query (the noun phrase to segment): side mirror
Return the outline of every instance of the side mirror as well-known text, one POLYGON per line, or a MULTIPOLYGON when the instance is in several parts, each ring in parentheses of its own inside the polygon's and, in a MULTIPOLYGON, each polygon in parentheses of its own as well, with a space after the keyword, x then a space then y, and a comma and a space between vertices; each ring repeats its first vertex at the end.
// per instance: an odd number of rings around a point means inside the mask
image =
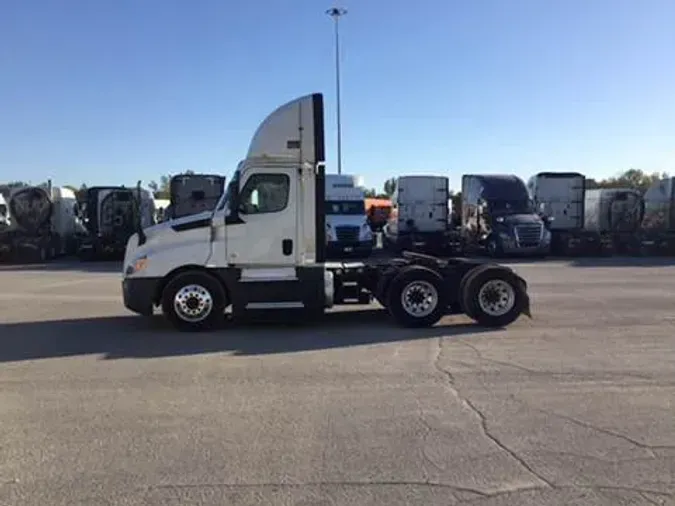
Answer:
POLYGON ((244 222, 241 218, 242 208, 237 179, 233 179, 228 186, 228 191, 230 191, 230 200, 228 204, 228 212, 225 218, 225 224, 239 224, 244 222))

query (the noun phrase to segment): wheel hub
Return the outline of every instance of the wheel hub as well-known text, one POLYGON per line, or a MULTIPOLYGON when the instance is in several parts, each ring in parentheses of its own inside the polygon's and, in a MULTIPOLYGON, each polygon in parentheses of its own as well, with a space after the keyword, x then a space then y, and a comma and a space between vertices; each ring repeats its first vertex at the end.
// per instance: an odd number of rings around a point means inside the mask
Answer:
POLYGON ((198 322, 204 320, 211 312, 213 305, 213 300, 209 291, 200 285, 187 285, 179 290, 174 297, 174 308, 178 316, 185 321, 194 322, 198 322))
POLYGON ((508 313, 512 309, 515 304, 515 292, 511 284, 502 280, 492 280, 485 283, 480 289, 478 297, 479 303, 482 311, 491 316, 502 316, 508 313))
POLYGON ((431 283, 424 281, 414 281, 405 287, 401 295, 401 303, 404 310, 411 315, 420 318, 427 316, 435 310, 438 304, 438 293, 436 289, 431 283))

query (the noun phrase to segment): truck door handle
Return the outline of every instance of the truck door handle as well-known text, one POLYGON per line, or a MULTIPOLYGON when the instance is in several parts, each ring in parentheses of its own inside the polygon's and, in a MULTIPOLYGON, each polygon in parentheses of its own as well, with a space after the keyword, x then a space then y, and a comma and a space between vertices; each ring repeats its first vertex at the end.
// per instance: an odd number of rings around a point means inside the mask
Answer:
POLYGON ((284 239, 282 242, 282 251, 285 256, 289 256, 292 254, 293 250, 293 241, 290 239, 284 239))

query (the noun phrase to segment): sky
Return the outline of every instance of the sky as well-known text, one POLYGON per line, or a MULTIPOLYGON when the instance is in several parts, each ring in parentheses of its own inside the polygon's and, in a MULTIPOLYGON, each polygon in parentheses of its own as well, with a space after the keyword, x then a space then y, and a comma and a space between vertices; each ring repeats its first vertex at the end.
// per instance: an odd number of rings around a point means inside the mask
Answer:
MULTIPOLYGON (((343 173, 364 175, 367 186, 380 189, 385 178, 408 174, 449 175, 452 188, 459 188, 462 173, 512 173, 524 178, 541 171, 579 171, 600 179, 630 168, 675 173, 675 3, 670 0, 419 0, 413 2, 370 0, 341 0, 348 13, 340 22, 342 74, 343 173)), ((71 0, 2 0, 0 7, 0 182, 22 180, 38 183, 49 178, 56 184, 132 184, 189 169, 230 175, 247 150, 249 140, 259 122, 278 105, 309 92, 325 93, 328 171, 336 171, 335 85, 333 24, 324 11, 333 5, 330 0, 71 0)))

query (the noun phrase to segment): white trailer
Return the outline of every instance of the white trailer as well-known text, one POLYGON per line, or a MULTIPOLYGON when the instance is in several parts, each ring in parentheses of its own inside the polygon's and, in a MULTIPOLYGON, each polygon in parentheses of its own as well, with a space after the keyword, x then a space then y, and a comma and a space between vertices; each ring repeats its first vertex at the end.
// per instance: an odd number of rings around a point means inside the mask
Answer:
POLYGON ((447 248, 450 230, 450 209, 449 178, 442 176, 410 175, 397 178, 394 193, 392 197, 392 211, 383 232, 386 245, 398 251, 407 250, 429 252, 442 252, 447 248))
POLYGON ((144 315, 152 315, 157 306, 179 330, 196 331, 214 327, 223 319, 226 308, 231 307, 234 319, 250 317, 261 311, 296 312, 303 318, 320 314, 333 305, 354 302, 368 302, 374 296, 400 325, 416 327, 432 325, 448 312, 462 312, 486 326, 504 326, 518 318, 521 313, 530 314, 525 281, 509 268, 467 259, 441 260, 430 256, 409 254, 402 258, 348 262, 326 262, 326 230, 323 101, 321 93, 301 97, 278 108, 261 123, 251 141, 247 155, 234 173, 222 198, 214 210, 161 223, 136 233, 128 240, 123 267, 123 301, 128 310, 144 315))

